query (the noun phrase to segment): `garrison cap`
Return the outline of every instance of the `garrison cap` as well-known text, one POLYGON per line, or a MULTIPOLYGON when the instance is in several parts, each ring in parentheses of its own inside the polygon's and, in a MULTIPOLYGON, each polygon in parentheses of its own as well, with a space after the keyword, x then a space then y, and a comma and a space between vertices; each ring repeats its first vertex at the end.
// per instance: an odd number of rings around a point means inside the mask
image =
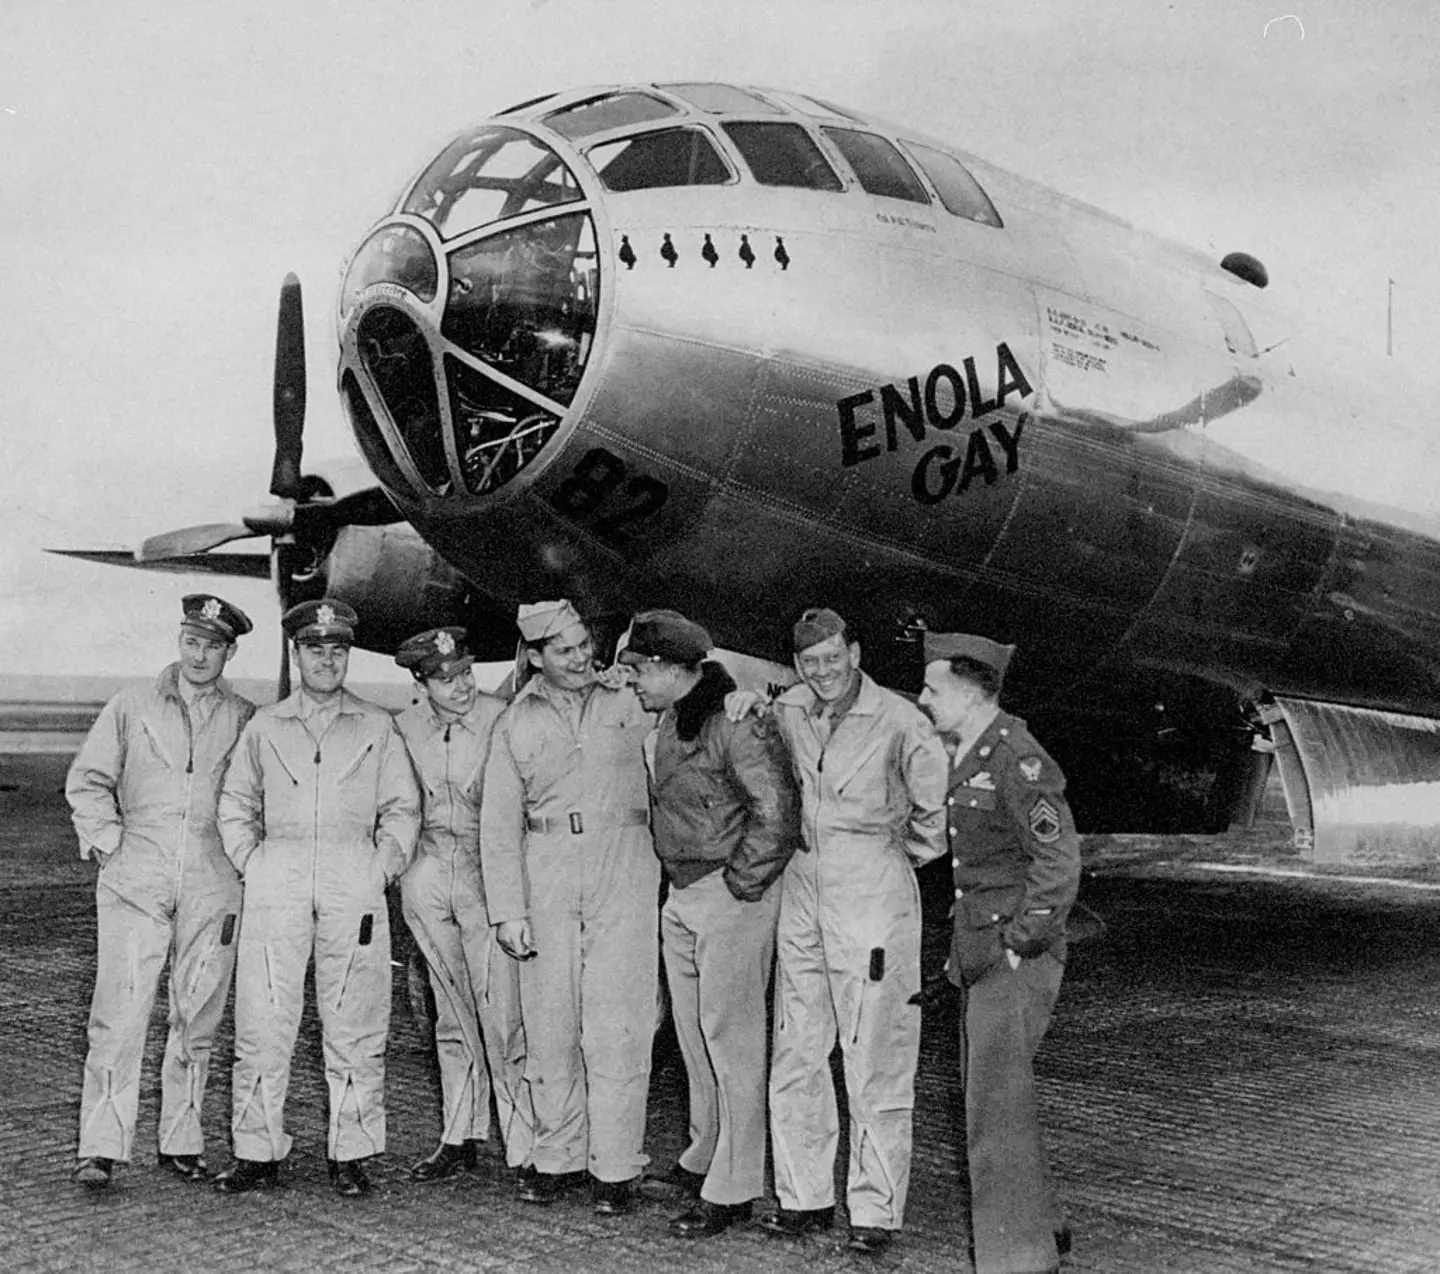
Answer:
POLYGON ((584 622, 569 600, 562 599, 555 601, 546 601, 533 604, 520 604, 517 615, 517 625, 525 642, 540 641, 554 636, 573 624, 584 622))
POLYGON ((846 621, 833 610, 826 608, 809 608, 802 614, 793 629, 793 650, 797 654, 832 637, 846 633, 846 621))
POLYGON ((924 653, 926 663, 957 657, 965 657, 991 668, 1002 677, 1015 650, 1015 646, 998 643, 982 636, 956 633, 935 633, 927 632, 924 637, 924 653))
POLYGON ((353 643, 358 618, 354 609, 342 601, 330 598, 323 598, 317 601, 302 602, 288 610, 282 618, 282 626, 287 636, 294 642, 317 641, 341 642, 348 645, 353 643))
POLYGON ((186 595, 182 599, 182 626, 233 644, 238 637, 252 631, 253 624, 243 611, 220 598, 206 593, 186 595))
POLYGON ((713 641, 705 629, 674 610, 661 609, 637 613, 632 621, 628 645, 618 656, 618 661, 629 664, 658 661, 692 665, 702 661, 713 647, 713 641))
POLYGON ((468 650, 466 629, 456 626, 447 626, 428 630, 409 637, 401 644, 394 657, 397 664, 412 671, 420 679, 449 678, 471 666, 475 659, 468 650))

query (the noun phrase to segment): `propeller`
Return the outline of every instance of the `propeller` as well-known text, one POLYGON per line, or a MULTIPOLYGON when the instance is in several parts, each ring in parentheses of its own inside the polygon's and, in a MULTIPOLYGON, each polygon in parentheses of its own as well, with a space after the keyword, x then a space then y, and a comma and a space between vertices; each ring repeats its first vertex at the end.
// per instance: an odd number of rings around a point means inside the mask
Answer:
MULTIPOLYGON (((379 526, 402 520, 402 516, 381 489, 374 486, 336 499, 325 479, 302 472, 306 385, 303 313, 300 282, 294 273, 288 273, 282 283, 277 324, 273 400, 274 454, 269 491, 276 498, 245 513, 239 522, 212 523, 173 530, 146 539, 134 552, 135 565, 147 565, 205 554, 235 540, 264 536, 271 539, 270 573, 282 614, 296 602, 299 581, 314 574, 334 546, 335 538, 346 525, 379 526)), ((283 633, 277 689, 280 699, 291 692, 288 653, 283 633)))

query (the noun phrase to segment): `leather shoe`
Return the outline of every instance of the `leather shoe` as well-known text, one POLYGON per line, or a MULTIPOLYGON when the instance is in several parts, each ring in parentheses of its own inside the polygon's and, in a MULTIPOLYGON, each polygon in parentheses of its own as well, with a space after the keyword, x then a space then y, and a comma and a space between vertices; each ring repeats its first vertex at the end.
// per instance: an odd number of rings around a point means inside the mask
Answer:
POLYGON ((162 1152, 158 1154, 158 1166, 185 1180, 194 1181, 203 1181, 208 1179, 210 1175, 204 1160, 198 1155, 173 1155, 162 1152))
POLYGON ((328 1160, 330 1182, 338 1194, 348 1198, 359 1197, 369 1192, 370 1183, 359 1160, 340 1161, 336 1160, 328 1160))
POLYGON ((688 1237, 709 1237, 720 1233, 731 1226, 749 1220, 752 1210, 752 1202, 724 1206, 701 1198, 695 1207, 671 1220, 669 1227, 673 1233, 688 1237))
POLYGON ((429 1156, 413 1165, 410 1170, 411 1179, 422 1182, 442 1180, 455 1176, 463 1171, 472 1170, 477 1166, 477 1152, 475 1142, 468 1140, 458 1145, 443 1143, 429 1156))
POLYGON ((646 1183, 670 1188, 690 1197, 698 1199, 707 1174, 692 1171, 677 1162, 663 1173, 645 1178, 646 1183))
POLYGON ((594 1214, 602 1216, 619 1216, 631 1213, 634 1207, 634 1197, 632 1181, 608 1182, 596 1179, 592 1183, 592 1198, 594 1214))
POLYGON ((72 1173, 72 1178, 76 1183, 95 1188, 109 1187, 114 1161, 105 1157, 94 1156, 80 1159, 72 1173))
POLYGON ((516 1178, 516 1196, 521 1201, 547 1207, 564 1192, 585 1183, 588 1179, 588 1173, 581 1171, 552 1174, 539 1172, 533 1165, 520 1168, 516 1178))
POLYGON ((828 1231, 833 1225, 833 1207, 803 1210, 781 1208, 759 1219, 758 1226, 770 1233, 788 1237, 795 1237, 808 1232, 828 1231))
POLYGON ((214 1187, 219 1193, 238 1194, 260 1189, 269 1189, 278 1184, 279 1168, 278 1161, 256 1161, 236 1158, 234 1165, 215 1179, 214 1187))
POLYGON ((873 1254, 887 1250, 893 1241, 896 1231, 877 1228, 852 1226, 851 1234, 848 1245, 851 1250, 873 1254))

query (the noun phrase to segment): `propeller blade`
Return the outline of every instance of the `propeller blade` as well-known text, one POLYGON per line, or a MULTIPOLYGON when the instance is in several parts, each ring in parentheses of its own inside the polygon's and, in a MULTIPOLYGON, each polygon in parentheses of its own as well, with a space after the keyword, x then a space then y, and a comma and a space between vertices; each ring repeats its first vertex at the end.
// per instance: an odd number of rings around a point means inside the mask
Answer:
POLYGON ((210 553, 150 562, 137 561, 133 550, 45 549, 47 553, 104 564, 171 573, 191 574, 196 573, 233 577, 270 578, 269 554, 253 553, 210 553))
POLYGON ((296 507, 296 525, 302 531, 307 529, 312 517, 318 525, 337 530, 345 526, 381 526, 403 521, 404 517, 380 487, 369 487, 330 501, 318 500, 296 507))
POLYGON ((255 532, 243 524, 221 523, 181 528, 146 539, 134 552, 135 561, 142 564, 163 559, 200 554, 226 543, 254 536, 255 532))
MULTIPOLYGON (((291 541, 277 537, 272 543, 271 569, 281 616, 289 610, 292 604, 293 558, 296 546, 291 541)), ((291 691, 291 680, 288 642, 282 626, 280 637, 280 661, 277 682, 277 701, 287 698, 291 691)))
POLYGON ((288 273, 282 285, 277 326, 273 408, 275 440, 275 452, 270 489, 271 494, 282 498, 299 499, 302 494, 301 466, 306 398, 303 316, 300 283, 295 273, 288 273))

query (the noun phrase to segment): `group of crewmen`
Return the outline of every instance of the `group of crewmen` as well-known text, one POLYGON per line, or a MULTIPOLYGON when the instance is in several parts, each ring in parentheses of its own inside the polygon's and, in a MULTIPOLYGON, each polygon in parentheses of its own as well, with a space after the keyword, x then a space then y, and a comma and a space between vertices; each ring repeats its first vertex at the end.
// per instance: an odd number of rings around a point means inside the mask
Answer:
POLYGON ((404 917, 430 971, 443 1107, 438 1148, 410 1169, 416 1181, 442 1180, 475 1166, 494 1114, 518 1199, 540 1206, 585 1186, 599 1215, 630 1214, 642 1176, 685 1198, 671 1230, 700 1238, 748 1221, 765 1190, 768 1135, 777 1205, 754 1223, 792 1238, 833 1226, 839 1115, 828 1059, 841 1046, 849 1120, 849 1247, 884 1252, 903 1226, 922 1003, 918 866, 949 853, 954 877, 954 933, 945 978, 959 990, 973 1264, 980 1274, 1056 1270, 1071 1240, 1046 1170, 1031 1062, 1058 996, 1079 872, 1078 844, 1058 767, 998 698, 1012 648, 968 634, 926 634, 924 686, 917 705, 872 681, 841 615, 807 609, 792 628, 796 684, 771 701, 735 687, 702 627, 671 609, 636 614, 611 669, 598 669, 592 629, 568 601, 520 606, 517 675, 506 699, 477 691, 464 628, 433 628, 407 639, 395 656, 424 694, 398 718, 344 688, 356 612, 336 598, 302 603, 283 615, 301 685, 282 702, 256 710, 221 675, 251 621, 227 601, 204 592, 183 598, 178 662, 106 704, 71 768, 67 788, 83 856, 97 859, 98 950, 74 1179, 99 1189, 132 1154, 145 1033, 162 969, 169 960, 170 1029, 161 1075, 159 1165, 191 1181, 209 1180, 200 1115, 212 1045, 234 973, 233 1166, 212 1180, 228 1195, 275 1186, 291 1145, 283 1114, 311 959, 329 1099, 328 1170, 338 1194, 368 1192, 364 1161, 386 1149, 384 1070, 392 992, 386 887, 398 879, 404 917), (661 964, 689 1090, 689 1142, 676 1163, 647 1178, 644 1133, 661 964))

